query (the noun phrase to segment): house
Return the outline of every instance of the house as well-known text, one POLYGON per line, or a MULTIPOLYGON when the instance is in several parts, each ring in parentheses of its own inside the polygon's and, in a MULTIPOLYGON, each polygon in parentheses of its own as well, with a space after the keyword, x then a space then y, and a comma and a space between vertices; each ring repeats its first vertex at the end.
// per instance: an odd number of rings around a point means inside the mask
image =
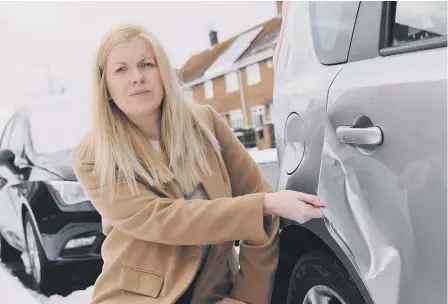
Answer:
POLYGON ((273 114, 272 104, 274 72, 272 59, 274 50, 281 27, 281 1, 277 1, 277 8, 278 16, 243 32, 223 42, 218 42, 218 32, 210 30, 210 47, 203 51, 191 57, 179 71, 184 90, 193 94, 198 103, 210 105, 221 114, 221 116, 235 131, 254 130, 257 147, 261 149, 274 147, 273 114))

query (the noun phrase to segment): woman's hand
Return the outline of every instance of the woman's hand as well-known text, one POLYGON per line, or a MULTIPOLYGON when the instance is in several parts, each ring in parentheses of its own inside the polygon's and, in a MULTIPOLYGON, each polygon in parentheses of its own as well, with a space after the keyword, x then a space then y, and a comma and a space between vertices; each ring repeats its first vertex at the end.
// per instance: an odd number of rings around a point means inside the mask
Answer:
POLYGON ((241 301, 230 298, 225 298, 221 300, 220 301, 215 303, 216 304, 246 304, 246 303, 241 301))
POLYGON ((302 224, 314 218, 322 218, 323 216, 322 211, 319 209, 326 206, 317 196, 300 192, 286 190, 277 192, 265 194, 264 209, 264 213, 269 215, 272 214, 295 221, 302 224))

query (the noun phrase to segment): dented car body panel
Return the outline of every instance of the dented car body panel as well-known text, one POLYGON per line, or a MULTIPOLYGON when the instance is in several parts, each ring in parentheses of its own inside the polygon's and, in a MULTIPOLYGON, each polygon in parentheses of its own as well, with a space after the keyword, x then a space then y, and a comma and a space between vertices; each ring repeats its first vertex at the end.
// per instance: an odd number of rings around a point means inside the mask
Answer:
MULTIPOLYGON (((278 150, 280 173, 277 189, 290 189, 319 195, 328 206, 323 210, 325 219, 302 226, 322 239, 345 266, 368 303, 446 303, 447 269, 447 132, 447 62, 446 43, 413 50, 388 49, 382 53, 380 44, 377 50, 366 50, 375 41, 380 41, 383 35, 379 32, 368 39, 367 30, 361 28, 366 22, 362 19, 369 13, 371 30, 383 31, 389 3, 358 3, 356 18, 350 32, 351 40, 345 61, 323 64, 313 38, 313 4, 305 2, 290 3, 276 69, 274 94, 276 145, 278 150)), ((353 8, 343 7, 347 11, 345 27, 350 29, 353 8)), ((295 223, 284 221, 282 232, 295 223)))

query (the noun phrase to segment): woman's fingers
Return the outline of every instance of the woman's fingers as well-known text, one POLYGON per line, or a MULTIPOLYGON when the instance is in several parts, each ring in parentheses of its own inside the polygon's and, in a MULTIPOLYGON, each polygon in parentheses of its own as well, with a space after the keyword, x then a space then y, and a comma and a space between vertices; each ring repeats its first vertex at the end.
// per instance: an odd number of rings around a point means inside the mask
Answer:
POLYGON ((323 218, 323 214, 320 209, 319 207, 315 207, 313 206, 300 201, 302 204, 302 212, 297 212, 296 217, 297 215, 296 221, 300 223, 301 224, 303 224, 307 222, 312 219, 314 219, 323 218))
POLYGON ((270 211, 266 214, 275 214, 281 217, 293 220, 301 224, 303 224, 312 219, 324 218, 321 208, 327 206, 317 196, 309 194, 288 190, 278 192, 265 194, 265 209, 270 211))
POLYGON ((246 304, 246 303, 241 301, 230 298, 225 298, 221 300, 220 301, 215 303, 216 304, 246 304))
POLYGON ((314 218, 323 218, 323 213, 320 208, 312 207, 312 208, 309 212, 313 219, 314 218))
POLYGON ((297 194, 297 198, 305 203, 318 207, 324 207, 327 205, 323 202, 322 202, 318 196, 313 195, 305 193, 298 192, 297 194))

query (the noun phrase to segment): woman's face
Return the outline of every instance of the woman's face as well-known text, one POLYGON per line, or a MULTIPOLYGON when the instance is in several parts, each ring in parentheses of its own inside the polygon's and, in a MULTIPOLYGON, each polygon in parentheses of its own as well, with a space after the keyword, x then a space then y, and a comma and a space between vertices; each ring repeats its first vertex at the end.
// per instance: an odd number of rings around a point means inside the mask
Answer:
POLYGON ((140 37, 135 37, 114 46, 107 59, 106 70, 106 83, 109 94, 109 99, 112 99, 124 114, 130 119, 137 119, 151 115, 157 112, 164 96, 164 87, 153 50, 149 43, 140 37))

